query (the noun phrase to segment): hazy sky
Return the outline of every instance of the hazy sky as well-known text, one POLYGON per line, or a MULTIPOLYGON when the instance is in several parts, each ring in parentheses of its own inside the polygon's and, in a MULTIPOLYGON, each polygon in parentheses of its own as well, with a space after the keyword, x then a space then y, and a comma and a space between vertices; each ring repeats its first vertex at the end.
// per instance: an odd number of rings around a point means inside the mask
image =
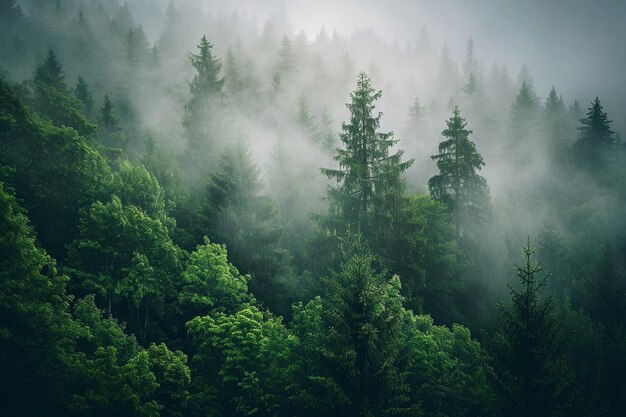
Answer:
MULTIPOLYGON (((507 63, 514 78, 522 63, 526 62, 531 68, 539 94, 544 97, 553 83, 569 102, 576 96, 584 106, 596 95, 600 95, 610 115, 620 113, 626 108, 626 0, 366 0, 268 0, 262 1, 238 0, 238 8, 262 19, 284 7, 295 30, 304 30, 312 36, 324 25, 330 31, 335 28, 346 37, 357 28, 372 27, 389 41, 397 39, 401 46, 416 39, 423 25, 427 28, 437 46, 446 40, 457 57, 462 57, 467 39, 471 36, 475 39, 477 53, 488 71, 494 61, 507 63)), ((231 2, 211 2, 218 7, 233 7, 231 2)), ((623 122, 616 120, 623 128, 623 122)))

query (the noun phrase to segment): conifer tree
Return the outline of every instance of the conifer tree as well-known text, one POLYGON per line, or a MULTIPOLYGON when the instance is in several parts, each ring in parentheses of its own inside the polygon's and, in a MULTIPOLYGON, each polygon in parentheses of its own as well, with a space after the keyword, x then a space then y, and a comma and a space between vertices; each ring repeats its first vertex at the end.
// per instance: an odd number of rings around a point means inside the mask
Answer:
POLYGON ((567 142, 571 132, 570 132, 566 108, 562 96, 558 95, 554 85, 545 101, 543 119, 544 128, 549 142, 547 145, 550 156, 554 162, 559 163, 564 161, 563 156, 567 147, 567 142))
POLYGON ((425 120, 425 115, 426 107, 422 105, 419 95, 416 95, 415 99, 409 108, 409 115, 410 123, 416 127, 423 127, 425 120))
POLYGON ((520 89, 511 108, 511 130, 512 138, 517 142, 528 138, 535 129, 540 107, 539 100, 531 84, 524 80, 521 85, 520 89))
POLYGON ((456 217, 457 237, 471 235, 471 229, 475 225, 483 222, 489 213, 489 190, 485 178, 476 173, 484 166, 483 158, 478 152, 475 145, 469 138, 473 131, 466 129, 467 123, 461 115, 460 110, 455 106, 452 116, 447 122, 447 127, 442 133, 445 139, 439 145, 439 153, 431 157, 437 164, 439 172, 428 181, 429 190, 434 199, 446 203, 456 217))
POLYGON ((598 97, 596 97, 587 110, 586 117, 580 119, 581 126, 578 129, 579 133, 577 141, 574 145, 573 153, 574 161, 582 168, 589 171, 597 178, 605 177, 608 174, 606 169, 610 167, 610 159, 612 156, 608 151, 616 142, 616 137, 615 133, 611 128, 612 120, 608 119, 607 113, 603 111, 603 108, 598 97))
POLYGON ((122 130, 119 123, 119 119, 116 114, 115 110, 115 106, 109 96, 105 95, 102 106, 100 110, 100 124, 101 138, 102 142, 108 146, 125 149, 127 142, 122 134, 122 130))
POLYGON ((63 92, 68 88, 65 82, 65 77, 62 65, 56 56, 54 50, 50 49, 44 62, 37 67, 35 73, 35 80, 44 83, 63 92))
POLYGON ((74 95, 83 103, 85 115, 89 117, 92 114, 94 101, 93 97, 88 85, 83 78, 79 76, 76 87, 74 89, 74 95))
POLYGON ((395 153, 390 153, 391 148, 398 142, 393 136, 393 132, 378 132, 382 113, 374 114, 375 103, 381 96, 382 92, 373 88, 368 75, 361 71, 358 78, 357 87, 351 95, 351 102, 347 104, 350 114, 350 120, 343 123, 340 138, 344 148, 338 149, 334 159, 340 164, 337 169, 322 168, 322 173, 338 184, 329 188, 328 197, 331 211, 321 221, 331 233, 346 234, 362 234, 366 240, 380 238, 387 232, 401 209, 404 186, 402 173, 411 166, 414 160, 402 161, 403 151, 399 150, 395 153))
POLYGON ((563 411, 566 404, 567 386, 571 384, 573 376, 563 349, 561 325, 554 311, 552 296, 542 297, 541 292, 550 274, 545 274, 541 262, 534 263, 531 259, 537 249, 531 247, 529 239, 523 249, 524 264, 514 266, 519 283, 516 289, 510 284, 511 304, 507 306, 501 305, 501 328, 494 338, 492 347, 494 371, 493 380, 501 396, 504 415, 526 417, 554 416, 563 411))
POLYGON ((476 73, 478 69, 478 64, 475 57, 474 52, 474 42, 472 38, 470 38, 467 43, 466 50, 466 56, 463 62, 462 68, 465 76, 468 76, 473 73, 476 73))
POLYGON ((211 126, 215 119, 212 115, 215 113, 214 100, 221 94, 225 79, 220 76, 222 65, 221 60, 212 54, 213 45, 203 36, 198 46, 198 54, 190 54, 190 63, 196 72, 189 84, 191 96, 185 107, 185 114, 183 123, 189 143, 188 150, 192 155, 197 155, 208 151, 211 133, 215 133, 211 126))

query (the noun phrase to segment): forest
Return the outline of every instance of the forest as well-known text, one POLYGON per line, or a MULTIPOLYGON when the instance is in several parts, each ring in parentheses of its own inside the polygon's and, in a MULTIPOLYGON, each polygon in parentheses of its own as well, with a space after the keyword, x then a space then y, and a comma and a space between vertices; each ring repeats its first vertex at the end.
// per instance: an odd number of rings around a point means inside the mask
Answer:
MULTIPOLYGON (((473 37, 472 26, 457 25, 447 12, 463 7, 460 1, 429 2, 354 0, 310 2, 186 0, 0 0, 0 414, 8 416, 269 417, 497 417, 623 417, 626 412, 626 144, 618 133, 626 128, 626 85, 610 76, 626 72, 623 38, 604 45, 617 60, 571 67, 543 62, 513 41, 519 33, 473 37), (408 20, 407 41, 385 31, 408 20)), ((569 26, 606 35, 626 12, 626 7, 600 2, 603 12, 581 9, 575 19, 590 19, 588 27, 569 26), (601 13, 618 17, 598 23, 601 13)), ((568 42, 584 62, 588 50, 605 51, 577 32, 568 42)), ((533 0, 534 16, 560 14, 565 3, 543 9, 533 0)), ((526 27, 537 39, 553 32, 526 27)), ((479 7, 511 3, 481 0, 479 7)))

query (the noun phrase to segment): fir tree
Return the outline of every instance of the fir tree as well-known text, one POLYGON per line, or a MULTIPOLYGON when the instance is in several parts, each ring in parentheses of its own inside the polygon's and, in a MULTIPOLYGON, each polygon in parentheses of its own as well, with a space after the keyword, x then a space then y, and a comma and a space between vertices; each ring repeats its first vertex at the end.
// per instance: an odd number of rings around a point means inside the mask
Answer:
POLYGON ((455 106, 452 116, 447 122, 447 128, 441 133, 446 139, 439 144, 439 153, 431 157, 437 164, 440 173, 428 180, 428 187, 433 198, 446 204, 456 216, 457 237, 469 235, 473 225, 484 222, 489 212, 489 190, 485 178, 476 173, 484 166, 483 158, 478 152, 474 143, 468 139, 473 132, 466 129, 467 123, 461 115, 460 110, 455 106))
POLYGON ((603 108, 598 97, 596 97, 587 110, 586 117, 579 120, 581 125, 578 129, 579 133, 577 141, 574 145, 573 152, 573 159, 580 167, 590 172, 598 179, 602 178, 606 180, 607 175, 611 175, 606 171, 610 167, 610 163, 613 156, 608 151, 616 142, 616 136, 610 125, 613 121, 608 119, 607 113, 603 111, 603 108))
POLYGON ((511 137, 514 146, 524 145, 526 140, 530 139, 534 140, 536 131, 540 107, 539 99, 530 83, 524 80, 521 85, 520 89, 511 108, 511 118, 510 127, 511 137))
POLYGON ((65 91, 67 88, 65 81, 65 77, 62 65, 59 61, 54 51, 50 49, 44 62, 37 67, 35 73, 35 80, 44 83, 61 91, 65 91))
POLYGON ((119 119, 116 114, 115 110, 115 106, 109 96, 105 95, 103 103, 100 112, 100 120, 101 140, 105 145, 118 148, 125 149, 127 142, 122 134, 122 130, 120 126, 119 119))
POLYGON ((198 47, 198 54, 190 54, 190 63, 196 72, 189 84, 191 96, 185 107, 185 114, 183 122, 188 141, 188 150, 196 162, 201 161, 203 156, 209 153, 213 144, 211 143, 212 135, 219 133, 212 128, 217 119, 214 115, 217 110, 215 106, 215 100, 220 96, 225 80, 220 75, 222 65, 221 60, 212 54, 213 45, 203 36, 198 47))
POLYGON ((478 64, 474 55, 474 42, 472 38, 470 38, 467 43, 466 50, 466 56, 463 62, 462 68, 465 76, 468 76, 473 73, 476 73, 478 69, 478 64))
POLYGON ((541 292, 547 281, 549 275, 544 273, 541 262, 535 263, 531 259, 537 249, 530 246, 530 239, 523 248, 524 264, 514 266, 519 283, 518 290, 510 284, 511 304, 507 306, 501 305, 502 328, 493 339, 494 383, 501 395, 504 414, 509 416, 532 417, 553 416, 565 411, 567 387, 571 384, 573 376, 563 349, 561 326, 554 311, 552 296, 542 297, 541 292))
POLYGON ((74 95, 83 103, 85 115, 89 117, 92 114, 94 101, 93 97, 88 85, 83 78, 79 76, 76 87, 74 89, 74 95))
POLYGON ((419 95, 416 95, 415 99, 409 108, 409 117, 410 123, 416 127, 423 127, 425 120, 425 115, 426 107, 422 105, 419 95))
POLYGON ((391 148, 399 141, 393 138, 393 132, 378 132, 382 113, 374 114, 375 102, 381 97, 382 91, 373 89, 369 77, 362 71, 358 76, 357 88, 351 95, 351 102, 347 104, 350 114, 350 121, 343 123, 340 138, 344 148, 338 149, 334 159, 340 164, 338 169, 322 169, 322 173, 338 183, 329 189, 330 214, 323 219, 323 223, 333 232, 341 234, 350 233, 363 235, 367 240, 379 237, 387 231, 400 210, 404 186, 402 173, 411 166, 414 160, 402 161, 403 151, 399 150, 395 154, 390 153, 391 148))

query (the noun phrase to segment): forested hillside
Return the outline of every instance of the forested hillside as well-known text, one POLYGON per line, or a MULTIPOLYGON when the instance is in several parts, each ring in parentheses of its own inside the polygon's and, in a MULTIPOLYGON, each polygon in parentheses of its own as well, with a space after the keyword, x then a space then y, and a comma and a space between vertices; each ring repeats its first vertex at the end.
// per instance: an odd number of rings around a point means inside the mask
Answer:
POLYGON ((547 92, 535 87, 542 70, 487 61, 469 32, 461 56, 419 24, 405 47, 371 27, 346 34, 321 25, 314 35, 292 25, 287 8, 270 9, 268 19, 218 2, 150 0, 0 0, 0 414, 10 416, 326 416, 331 417, 442 416, 624 416, 626 407, 626 147, 618 130, 626 125, 624 108, 606 108, 602 96, 568 97, 559 92, 559 78, 547 92))

